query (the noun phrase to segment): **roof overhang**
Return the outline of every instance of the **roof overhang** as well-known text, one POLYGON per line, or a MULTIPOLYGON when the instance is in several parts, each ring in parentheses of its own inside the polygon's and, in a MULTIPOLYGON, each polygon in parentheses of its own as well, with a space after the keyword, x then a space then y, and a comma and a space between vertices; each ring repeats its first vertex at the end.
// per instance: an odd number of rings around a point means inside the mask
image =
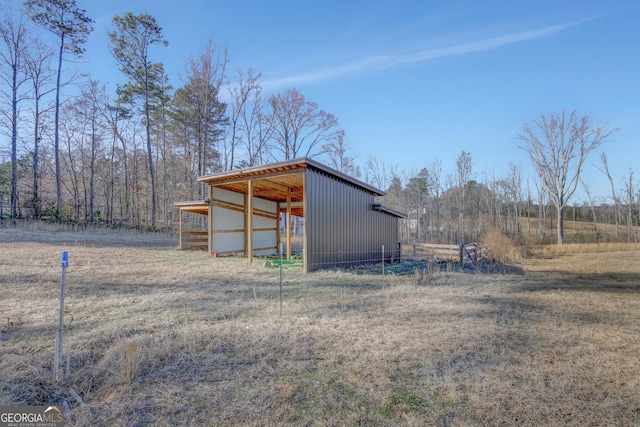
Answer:
POLYGON ((300 158, 291 160, 234 170, 200 177, 198 181, 209 185, 244 194, 248 192, 248 181, 253 181, 253 196, 281 203, 286 202, 289 196, 292 203, 302 202, 304 194, 304 172, 307 167, 320 171, 347 183, 357 186, 376 196, 383 196, 385 192, 318 162, 308 158, 300 158))
POLYGON ((205 200, 201 201, 190 201, 180 202, 174 203, 174 207, 175 206, 184 212, 190 212, 199 214, 208 215, 209 206, 209 202, 205 200))
MULTIPOLYGON (((327 174, 345 183, 356 186, 376 196, 384 196, 385 192, 316 161, 308 158, 300 158, 280 162, 228 171, 199 177, 198 181, 214 187, 243 194, 248 194, 249 180, 253 186, 253 196, 275 202, 280 203, 280 211, 287 211, 286 203, 289 199, 291 205, 291 211, 293 215, 304 216, 303 208, 304 194, 304 171, 308 168, 327 174)), ((207 215, 209 206, 208 200, 175 203, 175 206, 184 211, 207 215)), ((386 207, 376 202, 371 208, 401 218, 406 218, 406 215, 386 207)))
POLYGON ((402 213, 387 207, 379 203, 374 203, 372 207, 373 210, 383 212, 399 218, 404 219, 408 217, 406 215, 402 213))

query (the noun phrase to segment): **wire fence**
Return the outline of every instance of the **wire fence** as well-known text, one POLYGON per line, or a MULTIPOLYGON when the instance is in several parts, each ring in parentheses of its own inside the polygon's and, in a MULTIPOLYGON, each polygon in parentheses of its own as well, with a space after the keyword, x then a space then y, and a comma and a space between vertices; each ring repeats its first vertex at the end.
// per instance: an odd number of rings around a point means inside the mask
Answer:
MULTIPOLYGON (((80 267, 103 268, 119 266, 131 266, 152 265, 165 264, 166 260, 159 259, 142 261, 138 260, 132 260, 124 261, 119 259, 112 262, 106 262, 102 261, 98 262, 92 261, 83 263, 82 260, 74 260, 74 267, 80 267)), ((49 262, 40 264, 24 263, 16 263, 0 262, 0 267, 10 267, 33 268, 49 269, 58 266, 49 262)))
MULTIPOLYGON (((399 245, 390 248, 382 246, 374 249, 347 251, 343 250, 309 251, 303 255, 300 250, 292 252, 295 262, 291 262, 285 265, 305 265, 309 271, 320 269, 339 268, 348 268, 360 265, 392 264, 408 260, 419 259, 425 261, 459 261, 468 256, 462 257, 459 245, 416 244, 403 247, 399 245)), ((77 246, 71 253, 74 269, 86 268, 135 267, 162 265, 169 261, 174 262, 186 261, 190 258, 189 251, 178 251, 179 245, 173 246, 172 256, 166 257, 161 257, 153 250, 148 253, 136 250, 141 246, 145 247, 143 242, 136 242, 129 255, 123 257, 122 255, 111 256, 106 252, 112 247, 109 239, 113 236, 107 236, 107 243, 99 241, 100 246, 96 246, 90 241, 76 242, 77 246), (88 253, 83 249, 89 249, 99 251, 88 253)), ((0 268, 13 267, 23 269, 47 269, 58 265, 52 260, 43 260, 37 263, 25 256, 25 262, 6 261, 0 258, 0 268)), ((274 249, 271 255, 253 255, 257 260, 274 260, 280 253, 274 249)), ((243 249, 231 254, 221 255, 220 257, 246 258, 246 253, 243 249)), ((475 262, 475 256, 481 256, 480 248, 474 247, 472 253, 468 255, 475 262)), ((126 247, 132 242, 119 242, 118 247, 126 247)), ((70 245, 66 244, 62 246, 72 249, 70 245)), ((50 242, 56 244, 61 242, 50 242)))

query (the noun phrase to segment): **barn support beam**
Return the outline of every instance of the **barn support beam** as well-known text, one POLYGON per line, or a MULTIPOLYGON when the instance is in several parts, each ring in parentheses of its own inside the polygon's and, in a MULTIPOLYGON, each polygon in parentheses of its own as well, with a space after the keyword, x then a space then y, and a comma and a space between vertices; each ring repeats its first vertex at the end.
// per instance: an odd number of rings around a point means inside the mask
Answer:
POLYGON ((213 222, 213 186, 209 184, 208 189, 208 201, 209 199, 208 208, 207 226, 208 230, 208 251, 211 255, 213 252, 214 243, 213 240, 214 229, 213 222))
POLYGON ((247 196, 245 200, 246 224, 245 230, 247 238, 246 241, 246 252, 249 262, 252 263, 253 261, 253 191, 254 185, 253 180, 249 180, 247 190, 247 196))
POLYGON ((183 210, 181 209, 179 209, 179 249, 182 250, 183 248, 183 210))
POLYGON ((280 202, 276 202, 276 210, 277 214, 276 225, 276 243, 278 255, 280 253, 281 249, 282 236, 280 230, 280 225, 282 220, 280 208, 281 208, 280 202))
POLYGON ((291 259, 291 189, 287 187, 287 197, 286 201, 287 205, 286 216, 286 258, 287 260, 291 259))

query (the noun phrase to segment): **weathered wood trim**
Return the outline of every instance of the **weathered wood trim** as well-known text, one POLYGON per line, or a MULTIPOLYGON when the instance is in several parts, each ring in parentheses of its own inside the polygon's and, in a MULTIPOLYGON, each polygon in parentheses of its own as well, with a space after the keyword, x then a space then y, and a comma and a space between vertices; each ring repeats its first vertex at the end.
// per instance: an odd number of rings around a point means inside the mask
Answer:
MULTIPOLYGON (((211 203, 216 207, 243 213, 245 212, 245 207, 242 205, 217 199, 211 201, 211 203)), ((277 219, 277 215, 272 212, 263 210, 254 207, 254 215, 270 219, 277 219)))
MULTIPOLYGON (((242 229, 226 229, 224 230, 215 230, 212 232, 217 233, 242 233, 246 230, 242 229)), ((269 227, 265 228, 254 228, 253 230, 254 232, 271 231, 277 231, 277 228, 272 227, 269 227)))

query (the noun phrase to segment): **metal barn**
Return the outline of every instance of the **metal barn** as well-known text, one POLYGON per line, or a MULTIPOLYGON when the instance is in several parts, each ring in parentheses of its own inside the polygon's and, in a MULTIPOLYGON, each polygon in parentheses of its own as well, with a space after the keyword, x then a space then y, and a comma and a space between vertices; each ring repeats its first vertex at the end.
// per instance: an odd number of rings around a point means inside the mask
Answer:
POLYGON ((384 192, 307 157, 281 162, 200 177, 199 181, 208 184, 208 199, 204 201, 175 203, 180 210, 180 248, 188 247, 188 242, 205 243, 210 253, 219 255, 234 254, 246 256, 251 263, 255 256, 277 255, 281 242, 284 249, 283 255, 290 259, 292 252, 291 216, 303 217, 302 234, 302 258, 305 271, 309 272, 317 269, 380 262, 383 257, 387 263, 400 258, 399 231, 398 219, 405 216, 376 202, 376 197, 384 195, 384 192), (185 211, 207 215, 208 231, 195 232, 183 230, 182 216, 185 211))

